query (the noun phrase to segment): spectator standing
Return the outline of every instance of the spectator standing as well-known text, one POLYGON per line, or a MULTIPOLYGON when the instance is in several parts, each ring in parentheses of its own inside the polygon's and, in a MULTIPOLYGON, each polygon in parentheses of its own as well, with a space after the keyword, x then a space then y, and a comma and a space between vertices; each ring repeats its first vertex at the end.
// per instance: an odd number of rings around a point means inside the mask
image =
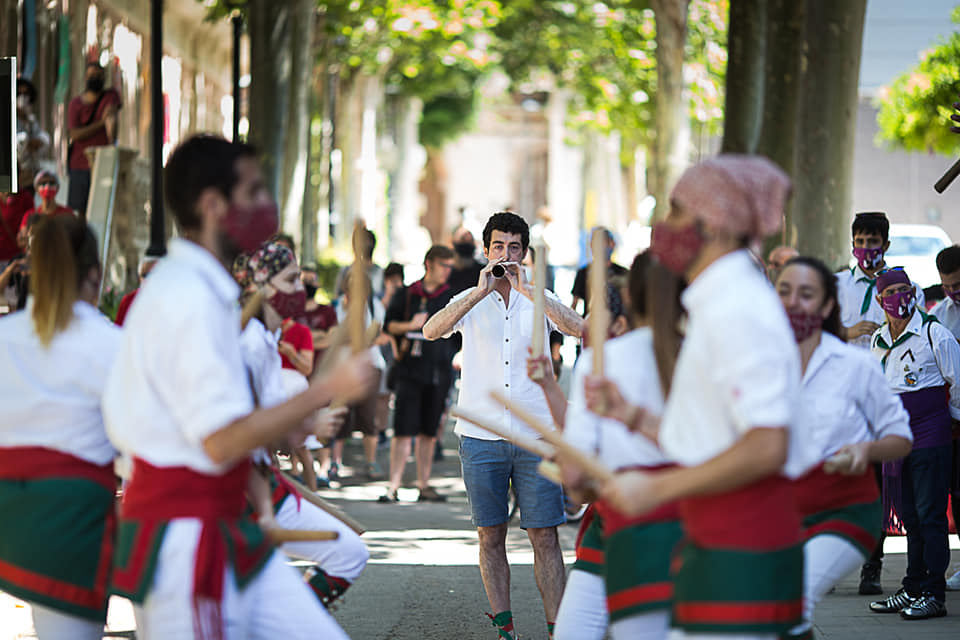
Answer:
POLYGON ((783 245, 778 245, 770 251, 767 258, 766 269, 767 276, 771 283, 776 282, 780 272, 788 261, 800 255, 797 250, 791 247, 783 245))
POLYGON ((37 96, 37 89, 30 80, 21 77, 17 79, 16 85, 17 97, 17 154, 25 179, 32 181, 41 167, 41 162, 50 158, 50 136, 42 129, 33 111, 37 96))
MULTIPOLYGON (((488 264, 482 269, 476 286, 457 295, 422 327, 427 340, 446 338, 459 331, 463 339, 462 383, 459 406, 498 423, 504 430, 534 438, 538 435, 489 397, 490 390, 498 390, 549 425, 552 421, 548 405, 538 386, 525 375, 533 321, 532 287, 528 285, 520 265, 530 243, 527 223, 515 213, 497 212, 487 222, 483 232, 483 245, 488 264), (497 265, 505 270, 503 278, 496 278, 491 271, 497 265)), ((505 552, 508 517, 508 494, 511 484, 518 497, 522 526, 526 531, 534 550, 534 568, 545 611, 548 629, 551 634, 564 584, 564 571, 556 527, 565 521, 561 488, 538 474, 539 457, 461 419, 455 429, 460 438, 461 465, 474 525, 478 529, 480 572, 493 614, 491 618, 502 638, 514 638, 509 589, 510 569, 505 552)), ((544 351, 548 348, 546 336, 555 327, 569 335, 581 336, 583 322, 552 293, 545 293, 544 351)))
POLYGON ((24 241, 19 236, 26 232, 28 220, 32 214, 45 215, 76 215, 72 209, 59 205, 56 200, 60 185, 59 180, 55 173, 47 170, 40 170, 35 175, 33 183, 33 190, 40 199, 40 205, 32 208, 23 216, 18 233, 18 241, 22 246, 24 241))
POLYGON ((483 265, 475 257, 477 247, 473 234, 465 227, 459 227, 453 234, 452 243, 455 254, 455 262, 447 283, 453 296, 469 288, 476 286, 483 265))
POLYGON ((106 76, 104 68, 95 62, 90 62, 86 65, 84 91, 70 101, 67 114, 67 122, 70 142, 68 153, 69 187, 67 201, 68 206, 79 213, 81 217, 85 219, 90 186, 90 175, 91 167, 85 151, 90 148, 115 144, 117 137, 117 114, 122 105, 119 93, 113 88, 105 89, 106 76))
POLYGON ((156 256, 145 256, 139 261, 138 270, 139 286, 133 290, 124 295, 118 306, 116 317, 114 321, 118 326, 123 326, 127 314, 146 277, 154 267, 159 259, 156 256))
MULTIPOLYGON (((944 249, 937 255, 936 262, 945 298, 930 309, 929 314, 934 317, 948 329, 960 341, 960 246, 954 245, 944 249)), ((960 433, 954 423, 952 447, 951 490, 951 509, 958 536, 960 536, 960 433)), ((946 590, 960 591, 960 570, 956 570, 946 581, 946 590)))
MULTIPOLYGON (((586 318, 589 306, 588 276, 590 263, 577 270, 571 293, 573 297, 571 307, 576 311, 580 301, 585 302, 582 314, 586 318)), ((605 256, 593 256, 592 260, 601 259, 607 263, 607 281, 618 276, 624 276, 629 272, 626 268, 612 261, 612 256, 616 246, 615 238, 609 229, 601 228, 605 233, 607 237, 605 256)))
POLYGON ((434 245, 424 256, 425 275, 422 279, 395 292, 385 316, 386 331, 398 342, 398 361, 394 364, 396 376, 394 430, 390 459, 390 483, 387 493, 380 498, 380 502, 396 502, 412 440, 416 436, 415 455, 419 501, 441 502, 447 499, 429 485, 433 461, 436 436, 445 407, 452 376, 452 347, 450 340, 426 341, 421 330, 429 316, 444 308, 452 296, 447 280, 453 266, 454 252, 446 246, 434 245))

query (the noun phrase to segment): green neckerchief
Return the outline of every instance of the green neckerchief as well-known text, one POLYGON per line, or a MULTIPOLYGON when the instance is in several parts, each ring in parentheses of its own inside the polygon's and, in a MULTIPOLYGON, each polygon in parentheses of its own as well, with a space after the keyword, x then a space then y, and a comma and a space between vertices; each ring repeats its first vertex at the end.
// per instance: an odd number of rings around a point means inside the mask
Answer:
MULTIPOLYGON (((913 335, 919 335, 910 333, 905 329, 902 335, 894 341, 893 345, 888 346, 882 335, 878 335, 875 345, 887 350, 881 361, 882 368, 885 371, 887 360, 893 349, 902 344, 913 335)), ((917 308, 916 312, 920 314, 922 322, 921 328, 930 322, 938 322, 937 318, 933 315, 929 315, 917 308)))
MULTIPOLYGON (((872 279, 864 275, 856 280, 857 283, 864 281, 868 282, 869 284, 862 303, 860 314, 862 315, 866 313, 870 306, 871 300, 871 295, 874 290, 876 283, 876 278, 872 279)), ((851 274, 855 275, 856 266, 851 269, 851 274)))

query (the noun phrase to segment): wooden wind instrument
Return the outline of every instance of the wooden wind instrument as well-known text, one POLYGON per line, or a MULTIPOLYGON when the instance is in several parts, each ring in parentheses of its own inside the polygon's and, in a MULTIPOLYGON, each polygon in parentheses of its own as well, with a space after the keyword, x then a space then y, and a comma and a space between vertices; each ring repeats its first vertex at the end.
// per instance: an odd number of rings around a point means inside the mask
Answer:
MULTIPOLYGON (((537 238, 532 246, 534 251, 534 285, 533 300, 534 306, 531 345, 532 358, 539 358, 544 354, 545 312, 546 251, 546 246, 542 238, 537 238)), ((546 375, 543 366, 539 366, 529 374, 532 380, 540 380, 546 375)))
POLYGON ((586 454, 564 440, 559 430, 552 429, 543 424, 534 416, 508 399, 497 391, 491 391, 490 395, 496 400, 543 437, 549 444, 553 445, 561 458, 566 458, 579 467, 592 479, 602 484, 613 478, 614 473, 594 457, 586 454))

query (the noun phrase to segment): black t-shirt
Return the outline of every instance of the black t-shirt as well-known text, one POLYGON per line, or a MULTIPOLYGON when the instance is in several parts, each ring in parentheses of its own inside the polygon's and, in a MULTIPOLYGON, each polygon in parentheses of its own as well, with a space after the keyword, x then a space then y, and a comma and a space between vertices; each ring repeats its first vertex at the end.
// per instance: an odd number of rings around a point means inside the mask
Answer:
MULTIPOLYGON (((584 306, 583 317, 587 315, 589 304, 588 279, 588 274, 590 265, 588 264, 577 271, 571 294, 575 297, 584 300, 584 306)), ((607 280, 615 276, 620 276, 628 273, 628 269, 615 263, 611 263, 607 269, 607 280)))
POLYGON ((482 264, 474 259, 471 259, 471 263, 462 269, 453 268, 448 279, 447 283, 453 296, 467 289, 477 286, 479 279, 479 275, 483 268, 482 264))
MULTIPOLYGON (((455 350, 452 338, 429 341, 424 340, 420 331, 409 333, 393 334, 396 338, 400 355, 397 364, 399 375, 411 378, 425 384, 448 384, 452 376, 452 360, 455 350)), ((450 287, 445 285, 431 295, 423 291, 422 280, 395 292, 386 311, 384 324, 388 329, 391 322, 406 322, 421 311, 425 311, 431 316, 445 307, 454 295, 450 287)))

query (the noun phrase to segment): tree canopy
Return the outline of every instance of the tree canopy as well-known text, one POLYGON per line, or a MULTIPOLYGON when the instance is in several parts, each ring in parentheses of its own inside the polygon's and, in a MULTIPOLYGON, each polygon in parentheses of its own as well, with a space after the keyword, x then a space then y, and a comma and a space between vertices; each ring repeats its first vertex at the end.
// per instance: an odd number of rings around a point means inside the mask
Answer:
MULTIPOLYGON (((960 68, 956 65, 960 57, 960 31, 955 31, 946 39, 940 39, 934 47, 923 52, 916 66, 897 77, 889 87, 882 88, 877 99, 879 109, 877 120, 879 127, 878 139, 890 146, 911 151, 933 152, 945 155, 954 155, 960 145, 960 137, 950 131, 952 107, 960 87, 960 68)), ((960 6, 953 10, 951 18, 954 23, 960 25, 960 6)))

